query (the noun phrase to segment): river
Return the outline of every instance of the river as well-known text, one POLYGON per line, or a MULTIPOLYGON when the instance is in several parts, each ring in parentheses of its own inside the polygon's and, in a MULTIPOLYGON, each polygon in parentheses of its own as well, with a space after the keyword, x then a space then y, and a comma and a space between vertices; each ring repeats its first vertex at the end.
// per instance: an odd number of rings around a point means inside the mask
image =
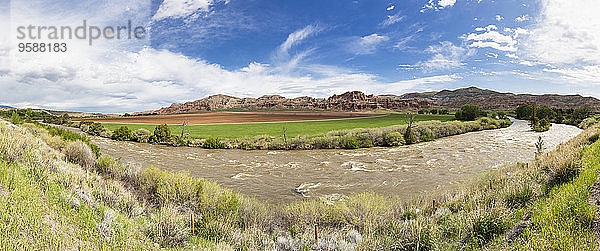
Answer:
POLYGON ((287 202, 305 197, 316 197, 332 200, 339 199, 348 194, 369 191, 373 191, 383 195, 399 196, 404 199, 409 199, 420 194, 455 188, 457 184, 476 174, 508 164, 516 162, 525 162, 531 160, 535 153, 535 143, 540 135, 544 141, 545 151, 551 150, 561 143, 567 141, 582 131, 574 126, 553 124, 549 131, 541 133, 531 131, 526 121, 515 120, 512 126, 507 128, 469 133, 440 139, 430 142, 392 148, 373 148, 353 150, 323 150, 277 151, 214 150, 186 147, 175 147, 115 141, 96 137, 92 141, 101 148, 102 152, 116 158, 120 158, 122 162, 145 167, 152 165, 171 171, 181 171, 216 182, 222 186, 265 201, 274 202, 287 202))

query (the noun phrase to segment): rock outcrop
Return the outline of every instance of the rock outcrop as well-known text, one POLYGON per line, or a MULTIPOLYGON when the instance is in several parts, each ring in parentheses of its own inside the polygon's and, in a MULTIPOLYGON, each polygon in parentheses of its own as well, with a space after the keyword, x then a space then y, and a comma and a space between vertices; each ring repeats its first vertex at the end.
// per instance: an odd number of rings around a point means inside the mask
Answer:
POLYGON ((591 107, 596 111, 600 110, 600 100, 592 97, 583 97, 579 95, 560 95, 552 94, 538 95, 505 93, 473 87, 454 90, 445 90, 437 92, 410 93, 399 96, 393 95, 368 95, 359 91, 346 92, 340 95, 334 95, 326 99, 309 97, 288 98, 278 95, 267 95, 257 98, 240 98, 221 94, 181 104, 175 103, 170 106, 153 111, 142 112, 136 114, 168 114, 223 110, 320 110, 343 111, 393 110, 398 111, 410 109, 437 108, 443 108, 453 110, 457 109, 466 104, 473 104, 487 110, 513 110, 520 105, 536 103, 538 105, 546 105, 552 108, 560 108, 564 109, 575 108, 586 105, 591 107))

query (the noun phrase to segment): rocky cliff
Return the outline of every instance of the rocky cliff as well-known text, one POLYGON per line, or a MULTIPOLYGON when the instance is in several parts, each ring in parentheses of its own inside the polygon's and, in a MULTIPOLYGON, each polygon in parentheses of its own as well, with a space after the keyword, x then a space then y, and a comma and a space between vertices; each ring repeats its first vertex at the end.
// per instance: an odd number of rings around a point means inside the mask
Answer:
POLYGON ((486 110, 513 110, 520 105, 534 103, 555 108, 576 108, 587 104, 595 110, 600 110, 600 100, 592 97, 583 97, 579 95, 558 95, 554 94, 538 95, 505 93, 473 87, 454 90, 445 90, 437 92, 410 93, 399 96, 391 95, 379 96, 365 94, 359 91, 353 91, 323 99, 308 97, 287 98, 279 95, 267 95, 257 98, 240 98, 220 94, 181 104, 175 103, 170 106, 153 111, 143 112, 137 114, 146 114, 150 113, 165 114, 183 113, 203 111, 228 110, 323 110, 346 111, 363 111, 383 109, 388 110, 399 110, 433 108, 457 109, 466 104, 475 104, 486 110))

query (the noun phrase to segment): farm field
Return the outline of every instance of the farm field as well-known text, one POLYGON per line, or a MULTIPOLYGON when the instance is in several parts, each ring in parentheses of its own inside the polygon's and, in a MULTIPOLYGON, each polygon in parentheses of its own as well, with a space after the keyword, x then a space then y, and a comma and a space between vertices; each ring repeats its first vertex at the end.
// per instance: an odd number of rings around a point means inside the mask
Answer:
MULTIPOLYGON (((285 127, 287 137, 294 137, 300 135, 312 135, 330 132, 330 131, 357 128, 373 128, 404 124, 406 115, 400 114, 389 114, 384 116, 353 118, 344 119, 330 120, 281 122, 257 123, 251 120, 246 123, 239 123, 245 121, 236 120, 238 124, 212 124, 190 125, 186 126, 186 131, 191 137, 198 138, 218 137, 225 138, 232 138, 249 137, 261 135, 281 136, 285 127)), ((98 119, 92 121, 102 122, 105 127, 110 130, 114 130, 122 126, 126 126, 133 130, 144 128, 153 131, 156 125, 167 122, 170 120, 163 121, 157 120, 153 123, 143 124, 109 122, 105 120, 98 119)), ((426 121, 431 120, 446 121, 453 120, 455 116, 449 115, 415 115, 415 121, 426 121)), ((182 126, 176 124, 168 125, 174 134, 180 134, 182 126)), ((288 115, 286 120, 295 120, 288 115)))

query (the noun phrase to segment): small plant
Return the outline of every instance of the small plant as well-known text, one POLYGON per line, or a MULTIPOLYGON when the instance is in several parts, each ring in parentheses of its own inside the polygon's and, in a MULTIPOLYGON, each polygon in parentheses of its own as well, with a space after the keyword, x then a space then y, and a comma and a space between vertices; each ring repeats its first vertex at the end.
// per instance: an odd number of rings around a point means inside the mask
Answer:
POLYGON ((473 247, 480 247, 496 237, 504 233, 506 226, 501 217, 494 213, 483 213, 485 214, 475 219, 472 225, 472 230, 470 234, 469 242, 468 244, 473 247))
POLYGON ((536 150, 536 154, 535 152, 536 157, 538 156, 542 156, 540 155, 543 154, 544 146, 544 142, 541 136, 538 136, 538 140, 535 144, 536 150))

